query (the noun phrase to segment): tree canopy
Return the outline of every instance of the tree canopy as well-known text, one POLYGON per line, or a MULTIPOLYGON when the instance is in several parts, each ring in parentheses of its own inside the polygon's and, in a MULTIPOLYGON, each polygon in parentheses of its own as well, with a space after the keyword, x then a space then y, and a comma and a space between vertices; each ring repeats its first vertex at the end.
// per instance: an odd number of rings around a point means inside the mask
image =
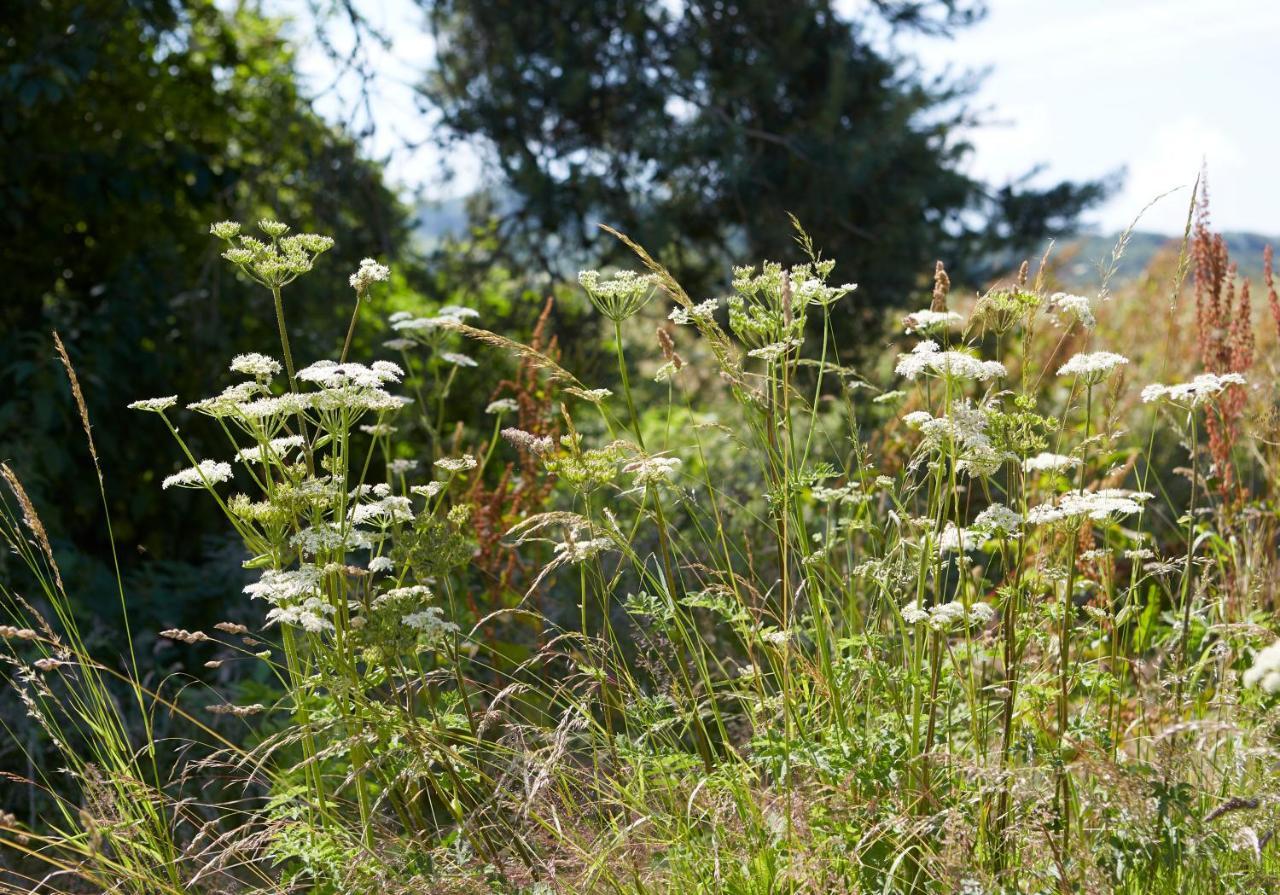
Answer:
POLYGON ((915 60, 896 51, 893 35, 906 30, 944 38, 982 17, 982 6, 960 0, 877 0, 853 18, 842 17, 828 0, 689 0, 683 3, 564 0, 532 4, 505 0, 425 0, 440 47, 422 91, 442 111, 446 139, 478 140, 490 150, 511 243, 533 253, 575 260, 591 253, 620 257, 595 226, 601 220, 628 232, 699 286, 727 270, 730 259, 782 257, 790 252, 789 211, 814 233, 843 276, 861 282, 860 298, 874 305, 899 304, 935 260, 987 259, 993 250, 1029 248, 1074 226, 1078 214, 1106 194, 1103 182, 1060 183, 1041 190, 1022 184, 991 187, 964 172, 970 147, 957 133, 972 118, 966 103, 976 82, 971 77, 926 76, 915 60))
MULTIPOLYGON (((119 526, 116 534, 160 557, 196 557, 205 525, 188 502, 160 492, 157 475, 165 472, 149 437, 131 436, 139 421, 125 404, 141 396, 178 392, 190 401, 224 378, 230 354, 271 343, 275 323, 262 297, 226 273, 208 225, 223 218, 276 217, 337 236, 337 246, 326 267, 351 270, 362 255, 393 253, 405 238, 404 215, 375 165, 362 158, 354 141, 316 115, 298 85, 292 52, 275 23, 244 7, 230 14, 211 0, 39 0, 6 8, 0 45, 0 242, 8 296, 0 306, 0 458, 12 462, 35 493, 53 533, 102 550, 103 532, 94 476, 84 474, 89 459, 61 369, 53 353, 49 330, 59 329, 85 385, 119 526)), ((350 310, 304 284, 290 295, 292 317, 336 330, 350 310)))

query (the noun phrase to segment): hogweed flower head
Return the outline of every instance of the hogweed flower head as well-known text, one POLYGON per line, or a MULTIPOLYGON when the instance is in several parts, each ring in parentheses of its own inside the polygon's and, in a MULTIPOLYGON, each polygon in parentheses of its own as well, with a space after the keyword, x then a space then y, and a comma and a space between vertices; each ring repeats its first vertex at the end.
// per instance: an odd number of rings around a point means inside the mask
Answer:
POLYGON ((166 410, 176 405, 177 401, 177 395, 138 400, 127 405, 128 409, 150 412, 162 413, 166 410))
POLYGON ((902 321, 904 330, 907 334, 940 332, 960 323, 963 319, 960 314, 950 311, 937 311, 926 309, 907 314, 902 321))
POLYGON ((358 270, 349 277, 349 284, 356 291, 357 295, 363 297, 375 282, 386 282, 390 277, 390 269, 371 258, 366 258, 361 261, 358 270))
POLYGON ((1255 654, 1252 666, 1243 673, 1242 682, 1246 688, 1258 687, 1270 695, 1280 691, 1280 639, 1255 654))
POLYGON ((652 297, 658 284, 657 278, 652 274, 642 274, 626 270, 617 272, 612 278, 603 279, 598 271, 584 270, 578 274, 579 281, 592 303, 605 317, 617 323, 629 318, 643 308, 652 297))
POLYGON ((204 488, 229 480, 232 476, 232 470, 230 464, 225 462, 209 460, 203 460, 197 466, 184 469, 165 478, 162 483, 162 488, 167 489, 171 487, 198 488, 204 488))
POLYGON ((229 366, 230 371, 253 377, 262 380, 267 380, 280 373, 283 368, 279 362, 268 356, 258 353, 248 353, 235 356, 229 366))
POLYGON ((959 380, 974 380, 982 382, 1007 375, 1005 365, 997 361, 983 361, 966 352, 954 350, 940 351, 937 343, 931 340, 924 340, 917 344, 910 353, 900 354, 895 369, 896 373, 910 380, 915 380, 922 376, 936 376, 959 380))
POLYGON ((1143 505, 1154 496, 1146 492, 1135 492, 1122 489, 1102 489, 1094 492, 1069 491, 1050 501, 1027 510, 1026 522, 1030 524, 1051 524, 1062 523, 1072 526, 1081 524, 1086 518, 1096 522, 1109 522, 1115 517, 1139 514, 1143 511, 1143 505))
POLYGON ((1061 315, 1079 322, 1086 328, 1093 328, 1096 324, 1096 319, 1092 307, 1092 301, 1088 297, 1061 292, 1049 296, 1049 308, 1061 315))
POLYGON ((1079 466, 1082 462, 1079 458, 1048 452, 1041 452, 1034 456, 1024 459, 1022 465, 1025 472, 1064 472, 1079 466))
POLYGON ((1058 375, 1075 375, 1091 386, 1100 382, 1116 369, 1129 363, 1128 358, 1113 352, 1101 351, 1089 353, 1078 353, 1068 360, 1058 371, 1058 375))
POLYGON ((1212 399, 1231 386, 1246 386, 1248 381, 1240 374, 1236 373, 1221 374, 1205 373, 1195 377, 1189 382, 1168 386, 1157 383, 1143 387, 1141 394, 1142 400, 1147 403, 1164 400, 1176 405, 1192 408, 1212 399))
POLYGON ((485 413, 496 415, 509 412, 516 412, 519 408, 518 402, 510 398, 504 398, 492 401, 485 407, 485 413))

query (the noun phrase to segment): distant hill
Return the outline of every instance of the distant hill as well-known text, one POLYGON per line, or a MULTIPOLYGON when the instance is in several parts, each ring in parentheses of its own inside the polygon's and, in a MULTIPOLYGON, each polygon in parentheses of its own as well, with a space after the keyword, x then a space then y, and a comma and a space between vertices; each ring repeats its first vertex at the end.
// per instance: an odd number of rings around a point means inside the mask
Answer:
MULTIPOLYGON (((1069 256, 1073 259, 1057 271, 1065 287, 1082 290, 1098 287, 1100 278, 1099 265, 1110 263, 1111 254, 1119 238, 1119 233, 1105 236, 1090 234, 1061 242, 1055 254, 1060 257, 1069 256)), ((1133 279, 1145 271, 1160 250, 1168 246, 1176 252, 1182 238, 1135 230, 1118 265, 1114 280, 1118 283, 1133 279)), ((1223 233, 1232 261, 1238 265, 1240 275, 1260 285, 1262 281, 1263 251, 1267 244, 1280 248, 1280 238, 1241 232, 1223 233)))

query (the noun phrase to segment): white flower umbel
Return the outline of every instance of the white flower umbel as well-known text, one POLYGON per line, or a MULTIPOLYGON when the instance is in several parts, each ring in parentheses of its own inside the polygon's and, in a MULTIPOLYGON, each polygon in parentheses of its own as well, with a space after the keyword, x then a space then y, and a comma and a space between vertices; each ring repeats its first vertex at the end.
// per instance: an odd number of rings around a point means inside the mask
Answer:
POLYGON ((442 610, 438 607, 427 607, 421 610, 403 615, 401 621, 407 627, 426 636, 429 641, 436 642, 459 630, 457 624, 442 619, 442 610))
POLYGON ((469 356, 458 352, 442 352, 439 357, 447 363, 459 367, 474 367, 478 366, 477 362, 469 356))
POLYGON ((904 330, 907 334, 940 332, 960 323, 963 319, 961 315, 952 311, 936 311, 926 309, 907 314, 902 321, 904 330))
POLYGON ((173 396, 161 397, 146 399, 135 401, 127 405, 128 409, 160 413, 176 405, 178 396, 174 395, 173 396))
MULTIPOLYGON (((266 459, 271 460, 284 460, 286 455, 289 451, 302 447, 305 442, 301 436, 293 435, 273 439, 267 444, 266 459)), ((262 444, 248 448, 242 449, 236 454, 234 459, 242 463, 259 463, 264 462, 264 453, 262 444)))
POLYGON ((1255 654, 1252 666, 1244 672, 1242 679, 1244 686, 1249 688, 1257 686, 1270 695, 1280 691, 1280 639, 1255 654))
POLYGON ((361 261, 359 269, 349 277, 349 284, 362 297, 373 283, 387 281, 390 276, 390 269, 371 258, 366 258, 361 261))
POLYGON ((682 466, 682 462, 679 458, 671 457, 645 457, 632 462, 623 467, 624 472, 633 473, 635 486, 644 486, 672 480, 682 466))
POLYGON ((997 361, 983 361, 966 352, 953 350, 940 351, 936 342, 927 339, 917 344, 909 354, 900 354, 895 369, 896 373, 910 380, 929 375, 961 380, 986 381, 1006 375, 1007 371, 1004 365, 997 361))
POLYGON ((468 307, 450 304, 440 307, 437 312, 438 316, 460 322, 470 319, 480 318, 480 313, 476 309, 468 307))
POLYGON ((162 484, 163 489, 174 487, 195 488, 210 487, 215 484, 227 481, 232 477, 232 470, 229 463, 220 461, 204 460, 197 466, 186 469, 165 478, 162 484))
POLYGON ((776 361, 787 355, 791 351, 801 346, 801 339, 788 339, 783 341, 773 343, 748 351, 748 356, 770 362, 776 361))
POLYGON ((1090 385, 1096 384, 1119 367, 1129 363, 1128 357, 1112 352, 1101 351, 1089 353, 1078 353, 1068 360, 1058 371, 1059 375, 1075 375, 1090 385))
POLYGON ((1093 312, 1091 299, 1085 296, 1076 295, 1063 292, 1059 292, 1049 296, 1048 307, 1061 316, 1080 322, 1085 328, 1093 328, 1096 324, 1096 319, 1093 312))
POLYGON ((1048 452, 1042 452, 1032 457, 1023 460, 1023 469, 1027 472, 1064 472, 1079 466, 1081 462, 1079 458, 1048 452))
POLYGON ((911 601, 900 609, 904 621, 909 624, 927 623, 930 628, 942 633, 958 627, 973 626, 977 627, 984 626, 994 618, 994 609, 988 604, 976 601, 966 608, 959 600, 933 606, 927 610, 920 607, 917 601, 911 601))
POLYGON ((389 476, 398 477, 406 475, 417 470, 420 464, 418 460, 408 459, 393 459, 387 465, 389 476))
POLYGON ((1030 524, 1051 524, 1058 523, 1077 524, 1087 518, 1097 522, 1107 522, 1116 517, 1138 514, 1143 511, 1143 504, 1154 496, 1150 493, 1129 491, 1122 489, 1102 489, 1095 492, 1068 491, 1054 500, 1032 508, 1027 512, 1026 521, 1030 524))
POLYGON ((268 356, 258 353, 239 354, 234 357, 229 367, 231 371, 263 380, 267 380, 281 372, 282 367, 279 362, 268 356))
POLYGON ((603 279, 598 271, 586 270, 579 273, 578 280, 593 304, 604 316, 616 322, 629 318, 639 311, 651 298, 658 283, 657 277, 652 274, 642 274, 625 270, 617 272, 612 278, 603 279))
POLYGON ((719 308, 720 301, 717 297, 702 302, 689 308, 677 307, 670 312, 669 319, 679 325, 691 325, 700 323, 705 324, 713 320, 715 311, 719 308))
POLYGON ((485 414, 499 414, 518 411, 519 406, 516 400, 509 398, 504 398, 490 402, 485 409, 485 414))
POLYGON ((348 387, 367 388, 377 388, 391 382, 398 382, 404 377, 404 370, 391 361, 376 361, 370 366, 354 362, 338 363, 331 360, 320 360, 297 372, 297 379, 315 384, 325 389, 336 389, 348 387))
POLYGON ((1004 505, 996 503, 989 506, 979 513, 975 519, 972 527, 994 535, 1003 537, 1017 534, 1023 520, 1020 514, 1004 505))
POLYGON ((1189 382, 1168 386, 1157 383, 1142 388, 1141 397, 1143 401, 1149 403, 1163 400, 1184 407, 1195 407, 1215 397, 1232 385, 1244 386, 1248 383, 1241 374, 1235 373, 1220 374, 1206 373, 1195 377, 1189 382))
POLYGON ((954 522, 948 522, 939 536, 938 543, 939 554, 945 554, 953 552, 966 552, 972 550, 980 549, 986 539, 984 532, 957 527, 954 522))
POLYGON ((453 473, 457 473, 473 469, 477 466, 477 462, 475 458, 469 454, 465 454, 459 458, 442 458, 435 461, 435 466, 447 472, 453 473))
POLYGON ((265 570, 257 581, 244 587, 242 591, 254 599, 263 599, 274 605, 279 605, 297 601, 309 596, 318 595, 320 591, 321 575, 319 568, 309 565, 293 570, 265 570))

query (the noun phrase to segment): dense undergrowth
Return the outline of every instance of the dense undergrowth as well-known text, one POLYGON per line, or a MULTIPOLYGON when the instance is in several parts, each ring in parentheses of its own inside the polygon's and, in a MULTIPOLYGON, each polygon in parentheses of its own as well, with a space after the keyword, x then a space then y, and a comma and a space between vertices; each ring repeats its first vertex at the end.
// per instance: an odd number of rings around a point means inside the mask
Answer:
MULTIPOLYGON (((280 331, 275 350, 232 360, 232 383, 214 397, 174 396, 138 401, 147 429, 98 437, 172 438, 189 465, 163 484, 204 490, 243 542, 255 620, 165 633, 203 674, 154 675, 146 655, 89 656, 40 515, 9 465, 0 530, 30 578, 6 590, 5 660, 27 723, 7 732, 30 758, 8 784, 30 787, 30 817, 4 816, 5 891, 218 892, 1261 892, 1279 882, 1276 693, 1280 687, 1274 592, 1277 509, 1273 366, 1254 336, 1272 345, 1202 208, 1179 254, 1112 295, 1123 238, 1090 297, 1055 292, 1049 259, 970 300, 953 294, 940 263, 930 304, 904 318, 905 337, 880 362, 848 367, 831 321, 854 296, 797 225, 799 264, 735 269, 728 299, 696 301, 637 245, 640 272, 580 277, 618 364, 612 393, 565 370, 544 324, 526 346, 485 328, 465 306, 391 315, 387 360, 351 360, 352 332, 388 270, 369 260, 351 278, 356 310, 328 360, 292 356, 286 288, 332 243, 265 220, 255 238, 229 222, 211 228, 240 274, 259 283, 280 331), (486 410, 486 429, 445 418, 457 369, 514 360, 474 402, 486 410), (198 427, 226 434, 222 458, 195 457, 184 433, 198 427)), ((62 351, 92 452, 88 405, 62 351)))

